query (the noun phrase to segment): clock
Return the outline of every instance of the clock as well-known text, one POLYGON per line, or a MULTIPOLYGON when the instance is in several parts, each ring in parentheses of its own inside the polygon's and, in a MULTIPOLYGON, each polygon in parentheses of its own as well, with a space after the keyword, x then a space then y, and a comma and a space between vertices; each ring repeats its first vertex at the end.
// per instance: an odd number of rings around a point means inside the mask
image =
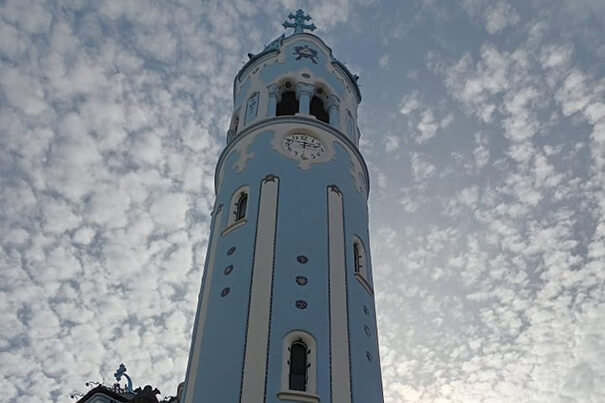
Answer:
POLYGON ((313 136, 303 133, 293 133, 283 138, 282 143, 282 148, 287 154, 296 158, 297 159, 311 161, 320 159, 326 152, 326 148, 322 142, 313 136))

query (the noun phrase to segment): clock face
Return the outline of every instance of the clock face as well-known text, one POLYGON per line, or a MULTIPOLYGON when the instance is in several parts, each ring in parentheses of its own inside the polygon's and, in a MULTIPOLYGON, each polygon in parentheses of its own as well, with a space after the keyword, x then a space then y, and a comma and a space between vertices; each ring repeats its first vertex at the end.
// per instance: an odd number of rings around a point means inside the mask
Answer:
POLYGON ((326 152, 326 148, 318 139, 310 135, 302 133, 294 133, 283 138, 282 142, 282 146, 286 153, 301 160, 319 160, 326 152))

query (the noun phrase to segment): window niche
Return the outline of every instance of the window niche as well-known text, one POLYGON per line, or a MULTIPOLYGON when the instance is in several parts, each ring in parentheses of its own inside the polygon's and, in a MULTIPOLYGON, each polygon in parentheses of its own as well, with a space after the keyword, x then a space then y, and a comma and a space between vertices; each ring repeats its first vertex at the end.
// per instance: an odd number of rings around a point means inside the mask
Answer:
POLYGON ((245 122, 246 125, 250 124, 252 121, 256 119, 258 110, 259 98, 259 94, 260 93, 256 92, 249 98, 246 105, 245 122))
POLYGON ((354 276, 361 284, 366 290, 369 294, 373 294, 373 290, 368 277, 367 257, 366 250, 360 238, 354 235, 353 242, 353 256, 354 276))
POLYGON ((298 330, 287 334, 283 341, 282 360, 282 376, 281 389, 277 395, 280 400, 304 402, 316 403, 320 401, 320 397, 316 393, 316 345, 315 340, 311 334, 298 330))
POLYGON ((289 372, 289 390, 306 391, 307 387, 307 359, 308 349, 306 344, 301 340, 297 340, 290 345, 289 372))
POLYGON ((247 218, 249 195, 249 186, 244 186, 236 190, 232 196, 230 203, 230 207, 226 226, 221 235, 225 235, 235 229, 243 225, 247 222, 247 218))

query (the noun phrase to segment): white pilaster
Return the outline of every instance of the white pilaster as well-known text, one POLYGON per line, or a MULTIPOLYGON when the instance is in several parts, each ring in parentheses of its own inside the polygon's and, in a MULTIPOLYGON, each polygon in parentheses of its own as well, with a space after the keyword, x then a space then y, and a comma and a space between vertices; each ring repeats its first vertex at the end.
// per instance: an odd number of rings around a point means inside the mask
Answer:
POLYGON ((258 212, 254 261, 252 271, 252 280, 246 340, 242 388, 241 403, 259 403, 264 401, 264 392, 266 380, 266 366, 271 306, 271 297, 273 277, 275 235, 277 216, 279 179, 271 174, 263 179, 261 184, 259 208, 258 212))
POLYGON ((332 403, 351 403, 349 345, 347 303, 345 252, 344 219, 342 194, 336 186, 332 185, 328 187, 328 221, 329 251, 330 327, 331 373, 332 403))

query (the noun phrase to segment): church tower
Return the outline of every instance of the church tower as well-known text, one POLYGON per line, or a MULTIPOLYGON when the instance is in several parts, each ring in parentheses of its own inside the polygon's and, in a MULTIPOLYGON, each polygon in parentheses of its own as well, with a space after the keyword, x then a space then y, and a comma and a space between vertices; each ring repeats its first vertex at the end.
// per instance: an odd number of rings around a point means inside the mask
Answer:
POLYGON ((368 170, 358 148, 360 133, 357 126, 357 108, 361 98, 356 76, 334 57, 331 50, 319 37, 308 32, 316 29, 301 9, 282 25, 295 31, 288 36, 281 35, 258 54, 249 54, 250 59, 237 74, 234 84, 234 111, 225 147, 218 161, 215 176, 216 202, 212 214, 211 232, 197 311, 182 403, 275 403, 279 402, 376 403, 383 402, 369 242, 367 201, 369 190, 368 170))

